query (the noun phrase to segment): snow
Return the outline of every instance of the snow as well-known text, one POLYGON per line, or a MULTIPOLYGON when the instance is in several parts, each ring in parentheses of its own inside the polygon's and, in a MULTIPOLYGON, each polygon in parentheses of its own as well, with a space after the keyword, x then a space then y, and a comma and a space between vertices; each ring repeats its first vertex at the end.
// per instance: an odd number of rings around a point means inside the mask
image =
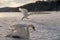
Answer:
MULTIPOLYGON (((16 13, 9 13, 10 15, 9 17, 4 14, 5 16, 3 16, 3 14, 0 13, 2 16, 0 16, 0 26, 2 26, 2 27, 0 27, 0 40, 20 40, 20 39, 7 38, 3 36, 6 35, 9 30, 9 27, 14 24, 33 24, 35 27, 36 28, 36 31, 33 31, 30 27, 29 32, 30 32, 30 38, 31 40, 60 40, 60 12, 48 12, 48 14, 43 14, 40 11, 39 14, 37 13, 36 14, 33 14, 28 17, 29 19, 25 19, 23 21, 21 19, 23 15, 20 13, 21 15, 17 17, 17 15, 19 14, 18 12, 16 16, 16 13), (15 15, 14 17, 13 14, 15 15), (10 16, 12 16, 10 17, 10 16), (12 14, 12 15, 11 14, 12 14)), ((33 13, 33 12, 32 12, 33 13)), ((43 12, 44 13, 44 12, 43 12)), ((46 12, 47 13, 47 12, 46 12)), ((7 13, 6 13, 7 14, 7 13)), ((24 40, 25 40, 25 39, 24 40)))

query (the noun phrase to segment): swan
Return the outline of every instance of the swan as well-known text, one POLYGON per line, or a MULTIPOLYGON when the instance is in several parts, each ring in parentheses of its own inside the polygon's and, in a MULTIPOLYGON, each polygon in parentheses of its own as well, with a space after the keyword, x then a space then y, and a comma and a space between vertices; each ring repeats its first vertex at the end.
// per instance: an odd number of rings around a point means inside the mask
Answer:
POLYGON ((9 34, 6 35, 5 37, 15 37, 15 38, 17 37, 19 38, 20 37, 20 38, 26 38, 26 39, 29 39, 30 36, 29 34, 29 27, 31 27, 35 31, 35 28, 34 25, 30 24, 28 26, 27 24, 15 24, 9 27, 11 27, 11 31, 9 32, 9 34), (15 37, 15 36, 17 36, 15 37))
POLYGON ((24 16, 23 15, 22 20, 25 18, 30 19, 27 17, 31 14, 28 14, 28 10, 24 8, 19 8, 19 12, 20 10, 22 12, 24 16))

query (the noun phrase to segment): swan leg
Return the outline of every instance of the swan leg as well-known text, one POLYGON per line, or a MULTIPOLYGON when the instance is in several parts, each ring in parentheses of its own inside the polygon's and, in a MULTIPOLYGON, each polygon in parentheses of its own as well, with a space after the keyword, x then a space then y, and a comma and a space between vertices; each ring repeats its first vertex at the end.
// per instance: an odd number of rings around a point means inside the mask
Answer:
POLYGON ((26 17, 24 17, 20 20, 22 20, 26 17))
POLYGON ((28 16, 24 16, 22 19, 23 21, 24 18, 29 19, 28 16))

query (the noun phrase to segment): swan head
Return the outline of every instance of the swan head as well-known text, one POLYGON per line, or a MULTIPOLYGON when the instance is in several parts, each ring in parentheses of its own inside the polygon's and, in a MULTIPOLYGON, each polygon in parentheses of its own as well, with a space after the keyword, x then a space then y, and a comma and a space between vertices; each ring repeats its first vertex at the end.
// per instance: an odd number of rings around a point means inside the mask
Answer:
POLYGON ((31 27, 35 32, 35 26, 31 24, 27 26, 31 27))

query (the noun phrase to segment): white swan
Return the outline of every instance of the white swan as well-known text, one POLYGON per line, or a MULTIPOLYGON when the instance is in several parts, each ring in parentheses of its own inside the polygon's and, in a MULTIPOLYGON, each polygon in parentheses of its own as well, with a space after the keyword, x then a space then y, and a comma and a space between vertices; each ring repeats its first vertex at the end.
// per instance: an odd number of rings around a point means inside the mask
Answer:
POLYGON ((24 8, 19 8, 19 12, 20 10, 22 12, 24 16, 23 16, 22 20, 25 18, 29 19, 28 18, 28 16, 31 14, 28 14, 28 10, 24 8))
POLYGON ((8 35, 5 36, 8 37, 17 36, 29 39, 29 27, 32 27, 34 31, 35 29, 34 25, 30 24, 31 25, 21 24, 17 24, 10 26, 11 28, 11 33, 10 31, 8 35))

